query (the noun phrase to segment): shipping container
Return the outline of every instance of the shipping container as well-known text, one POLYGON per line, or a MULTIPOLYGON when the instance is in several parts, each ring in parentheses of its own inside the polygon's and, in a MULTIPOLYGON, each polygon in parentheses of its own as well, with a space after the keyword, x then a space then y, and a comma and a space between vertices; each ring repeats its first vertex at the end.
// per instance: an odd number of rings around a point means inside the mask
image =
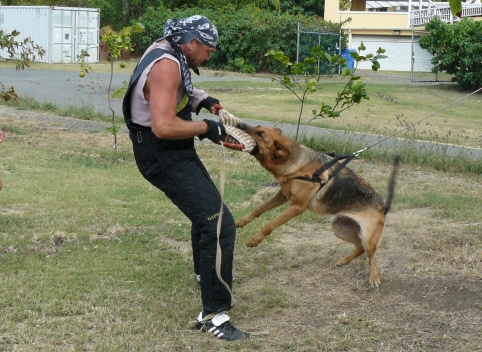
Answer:
MULTIPOLYGON (((0 6, 0 29, 7 33, 17 30, 21 33, 16 40, 21 42, 25 38, 29 38, 46 50, 46 55, 41 59, 37 57, 36 61, 48 63, 78 63, 81 50, 86 50, 90 56, 85 58, 86 63, 99 63, 99 40, 100 10, 92 8, 81 8, 46 6, 0 6)), ((0 57, 8 58, 7 50, 0 50, 0 57)))

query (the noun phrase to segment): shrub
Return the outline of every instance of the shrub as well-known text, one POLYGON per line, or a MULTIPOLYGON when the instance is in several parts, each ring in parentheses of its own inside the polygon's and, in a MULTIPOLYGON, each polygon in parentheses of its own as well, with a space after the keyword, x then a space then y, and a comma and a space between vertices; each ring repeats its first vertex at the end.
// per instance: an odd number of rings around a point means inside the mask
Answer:
POLYGON ((432 72, 446 72, 453 75, 452 80, 457 83, 457 89, 464 90, 482 87, 482 63, 480 58, 482 57, 482 22, 466 18, 453 25, 446 24, 436 17, 429 22, 426 27, 431 36, 420 38, 419 45, 433 55, 432 63, 433 65, 432 72))
POLYGON ((166 20, 170 18, 182 18, 197 14, 201 14, 209 18, 217 27, 220 34, 220 38, 217 49, 206 66, 214 69, 237 70, 246 72, 263 71, 272 71, 281 73, 282 67, 269 64, 264 55, 266 51, 278 49, 284 52, 291 60, 295 61, 297 46, 297 28, 299 23, 306 27, 335 31, 339 31, 340 25, 324 21, 315 16, 308 17, 300 15, 285 14, 279 14, 275 12, 263 11, 255 7, 247 6, 236 11, 230 6, 216 9, 203 9, 197 8, 183 9, 172 11, 167 9, 149 8, 143 16, 137 20, 143 24, 145 29, 143 33, 132 38, 143 51, 155 40, 162 37, 166 20))

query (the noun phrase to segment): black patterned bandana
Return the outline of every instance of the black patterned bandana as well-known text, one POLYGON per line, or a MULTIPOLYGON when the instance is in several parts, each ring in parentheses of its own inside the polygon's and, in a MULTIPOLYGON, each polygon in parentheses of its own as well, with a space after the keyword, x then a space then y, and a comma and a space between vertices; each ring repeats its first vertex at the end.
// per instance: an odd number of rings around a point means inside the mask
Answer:
MULTIPOLYGON (((183 84, 186 92, 191 99, 193 96, 193 88, 191 80, 191 74, 185 56, 180 48, 179 44, 189 44, 194 38, 202 44, 216 49, 218 38, 218 31, 212 22, 204 16, 198 15, 192 16, 181 20, 173 19, 167 20, 164 30, 164 37, 172 46, 180 63, 183 84)), ((196 74, 200 74, 196 67, 192 69, 196 74)))

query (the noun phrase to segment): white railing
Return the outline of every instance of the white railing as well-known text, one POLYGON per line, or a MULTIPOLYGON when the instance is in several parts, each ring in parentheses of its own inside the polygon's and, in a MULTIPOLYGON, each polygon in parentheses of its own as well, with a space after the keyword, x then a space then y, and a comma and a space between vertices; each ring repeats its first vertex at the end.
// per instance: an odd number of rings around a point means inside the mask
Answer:
MULTIPOLYGON (((452 16, 450 8, 448 7, 441 7, 418 10, 414 10, 410 11, 409 27, 421 26, 429 22, 432 18, 436 16, 440 18, 442 22, 449 23, 453 23, 459 21, 459 18, 452 16)), ((463 5, 462 10, 462 17, 473 17, 482 16, 482 4, 469 4, 467 5, 463 5)))
POLYGON ((465 16, 469 17, 473 17, 482 16, 482 4, 471 4, 465 5, 463 4, 462 12, 462 16, 465 17, 465 16))

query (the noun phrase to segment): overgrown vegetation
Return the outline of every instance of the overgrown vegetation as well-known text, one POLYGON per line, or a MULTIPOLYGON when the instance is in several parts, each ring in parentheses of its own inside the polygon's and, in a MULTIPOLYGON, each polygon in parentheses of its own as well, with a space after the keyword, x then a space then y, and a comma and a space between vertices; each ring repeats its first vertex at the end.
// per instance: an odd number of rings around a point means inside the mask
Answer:
MULTIPOLYGON (((304 0, 204 0, 200 1, 196 0, 140 0, 119 2, 114 0, 89 0, 90 7, 100 8, 102 14, 104 14, 101 19, 101 26, 112 25, 116 31, 125 26, 130 25, 132 20, 136 20, 144 15, 148 12, 154 10, 161 12, 178 9, 193 9, 186 17, 202 11, 203 14, 213 9, 217 10, 230 9, 230 11, 242 11, 246 8, 250 8, 253 11, 270 11, 277 14, 281 13, 302 14, 306 16, 319 17, 323 17, 324 1, 304 0)), ((209 18, 215 21, 216 18, 209 18)))
POLYGON ((57 6, 78 7, 86 7, 99 8, 101 13, 101 27, 112 25, 114 30, 118 30, 133 23, 131 21, 136 19, 143 15, 149 7, 160 9, 173 9, 201 7, 204 9, 219 9, 231 7, 235 10, 240 10, 246 7, 265 11, 282 12, 297 14, 303 14, 307 16, 317 16, 322 17, 324 9, 324 1, 306 0, 200 0, 133 0, 129 1, 107 0, 32 0, 28 1, 22 0, 4 0, 1 4, 6 5, 57 6))

